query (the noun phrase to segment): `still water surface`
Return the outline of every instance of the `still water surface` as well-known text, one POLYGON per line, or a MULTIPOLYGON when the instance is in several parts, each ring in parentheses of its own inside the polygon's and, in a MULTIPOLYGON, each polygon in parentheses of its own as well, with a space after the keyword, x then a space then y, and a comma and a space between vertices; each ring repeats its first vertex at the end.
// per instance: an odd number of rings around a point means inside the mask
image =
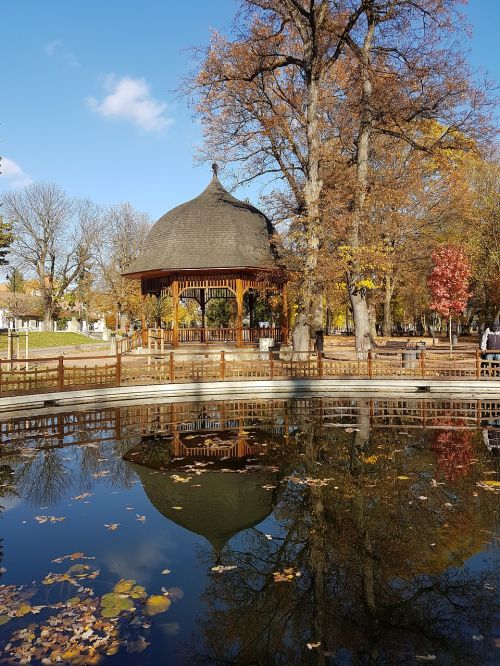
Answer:
POLYGON ((149 404, 5 417, 0 423, 0 663, 95 663, 133 665, 164 664, 494 664, 500 658, 498 524, 500 437, 500 403, 469 401, 308 397, 303 399, 149 404))

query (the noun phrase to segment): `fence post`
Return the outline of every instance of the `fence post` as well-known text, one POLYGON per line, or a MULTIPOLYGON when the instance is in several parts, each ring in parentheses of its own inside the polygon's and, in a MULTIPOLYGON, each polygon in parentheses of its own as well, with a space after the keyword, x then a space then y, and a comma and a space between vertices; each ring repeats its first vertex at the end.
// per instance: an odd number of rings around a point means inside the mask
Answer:
POLYGON ((425 351, 422 349, 420 353, 420 373, 422 378, 426 377, 425 376, 425 351))
POLYGON ((117 354, 116 357, 116 369, 115 382, 117 386, 121 386, 122 368, 122 363, 121 354, 117 354))
POLYGON ((60 391, 64 391, 64 357, 60 354, 58 361, 58 387, 60 391))
POLYGON ((221 350, 220 365, 220 379, 223 380, 225 379, 225 352, 221 350))
POLYGON ((321 378, 323 377, 323 352, 319 351, 317 352, 318 356, 318 377, 321 378))
POLYGON ((479 380, 480 378, 480 350, 478 349, 476 349, 476 380, 479 380))
POLYGON ((373 365, 372 352, 371 348, 368 352, 367 358, 368 362, 368 375, 371 380, 373 377, 373 365))
POLYGON ((273 380, 274 378, 274 361, 273 352, 271 351, 269 351, 269 355, 270 371, 270 379, 273 380))
POLYGON ((172 384, 173 383, 175 375, 174 364, 174 353, 170 351, 169 359, 170 363, 169 376, 169 380, 172 384))

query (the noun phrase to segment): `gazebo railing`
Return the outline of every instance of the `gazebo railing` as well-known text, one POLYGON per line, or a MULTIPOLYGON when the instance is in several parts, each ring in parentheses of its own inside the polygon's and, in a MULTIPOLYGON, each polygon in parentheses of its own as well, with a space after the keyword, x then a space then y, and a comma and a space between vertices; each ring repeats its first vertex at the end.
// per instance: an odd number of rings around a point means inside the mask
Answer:
MULTIPOLYGON (((286 329, 274 327, 272 328, 178 328, 177 333, 177 340, 175 340, 175 332, 171 329, 149 329, 142 340, 142 346, 157 351, 169 346, 192 344, 238 344, 239 339, 243 345, 251 345, 258 344, 260 338, 271 338, 276 343, 283 343, 286 339, 286 329)), ((120 352, 126 352, 141 346, 139 336, 132 345, 120 341, 120 352)))

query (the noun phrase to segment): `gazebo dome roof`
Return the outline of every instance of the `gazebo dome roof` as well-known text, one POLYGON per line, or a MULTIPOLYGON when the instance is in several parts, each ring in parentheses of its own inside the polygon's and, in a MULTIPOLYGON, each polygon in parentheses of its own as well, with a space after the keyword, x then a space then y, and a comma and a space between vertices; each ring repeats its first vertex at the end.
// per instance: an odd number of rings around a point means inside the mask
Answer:
POLYGON ((161 217, 153 226, 148 235, 143 251, 126 272, 130 275, 149 272, 212 268, 217 269, 248 268, 272 269, 276 267, 276 259, 271 240, 274 231, 271 223, 263 213, 249 203, 235 199, 221 184, 214 170, 214 176, 206 189, 195 198, 174 208, 161 217))

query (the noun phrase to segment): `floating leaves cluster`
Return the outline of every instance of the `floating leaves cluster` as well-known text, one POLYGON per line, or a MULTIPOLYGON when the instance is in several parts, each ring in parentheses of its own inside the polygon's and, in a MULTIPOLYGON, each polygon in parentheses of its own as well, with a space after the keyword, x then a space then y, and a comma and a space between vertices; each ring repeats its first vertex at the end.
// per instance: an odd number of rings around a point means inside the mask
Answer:
MULTIPOLYGON (((27 616, 40 614, 40 620, 31 622, 26 626, 14 629, 5 645, 0 646, 1 653, 5 661, 12 664, 40 663, 45 664, 71 664, 75 666, 101 663, 106 656, 115 655, 122 647, 129 652, 142 652, 149 644, 142 633, 151 627, 150 617, 167 611, 174 600, 182 598, 183 593, 179 588, 162 589, 161 594, 148 595, 145 588, 132 579, 121 579, 114 586, 112 591, 100 596, 96 595, 93 589, 84 585, 98 577, 101 571, 86 563, 76 562, 63 573, 48 573, 42 581, 42 585, 68 584, 60 590, 73 590, 66 600, 43 604, 32 603, 38 592, 36 587, 0 585, 0 626, 27 616)), ((79 552, 55 558, 53 562, 95 559, 79 552)))
POLYGON ((296 578, 300 577, 302 575, 300 571, 296 571, 293 567, 287 567, 281 572, 274 572, 273 574, 274 582, 292 582, 296 578))

